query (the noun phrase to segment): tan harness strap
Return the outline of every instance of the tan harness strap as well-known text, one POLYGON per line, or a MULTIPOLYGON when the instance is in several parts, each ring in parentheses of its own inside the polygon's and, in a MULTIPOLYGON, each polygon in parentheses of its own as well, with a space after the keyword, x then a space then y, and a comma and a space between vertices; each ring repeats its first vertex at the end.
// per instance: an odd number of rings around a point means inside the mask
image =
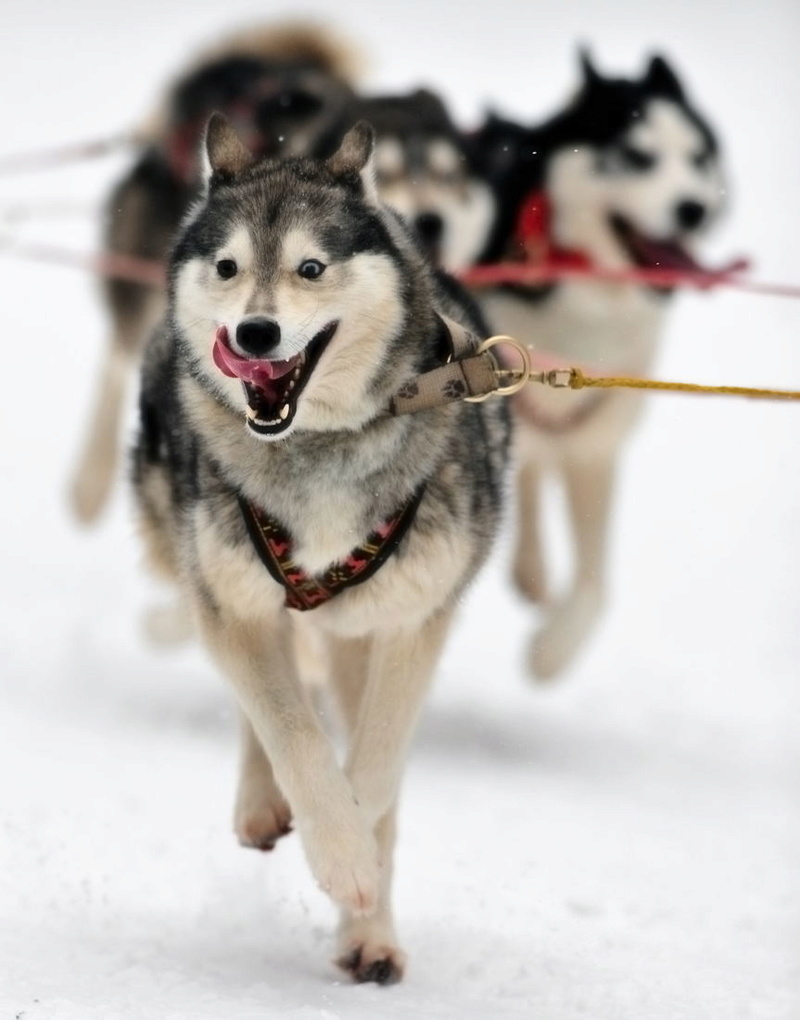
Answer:
POLYGON ((446 363, 407 382, 398 391, 390 403, 389 412, 395 416, 426 410, 464 399, 484 397, 498 390, 497 363, 488 350, 479 353, 481 341, 461 325, 448 317, 441 316, 448 335, 449 351, 446 363))
POLYGON ((390 403, 390 413, 395 416, 421 411, 471 397, 482 397, 497 390, 496 362, 487 351, 461 360, 452 362, 424 374, 402 386, 390 403))

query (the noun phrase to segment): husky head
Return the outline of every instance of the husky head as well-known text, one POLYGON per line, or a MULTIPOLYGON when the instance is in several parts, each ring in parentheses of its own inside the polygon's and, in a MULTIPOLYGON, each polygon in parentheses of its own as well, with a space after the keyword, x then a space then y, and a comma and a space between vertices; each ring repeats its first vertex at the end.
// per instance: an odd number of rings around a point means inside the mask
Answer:
POLYGON ((552 238, 560 247, 582 251, 600 265, 618 269, 630 265, 669 268, 697 268, 691 253, 696 241, 717 217, 724 193, 717 140, 708 124, 691 105, 675 73, 661 56, 653 57, 640 80, 603 78, 585 52, 581 57, 583 82, 571 106, 543 126, 528 130, 494 118, 479 136, 492 173, 507 201, 493 256, 499 257, 498 246, 507 248, 526 198, 539 191, 550 200, 552 238))
POLYGON ((373 131, 363 122, 348 131, 338 150, 326 161, 301 158, 255 161, 223 116, 213 115, 205 138, 207 190, 187 219, 173 255, 170 280, 171 312, 179 349, 196 381, 225 405, 244 414, 250 433, 267 441, 286 437, 293 430, 356 429, 381 412, 397 384, 416 370, 412 345, 404 341, 406 316, 421 314, 409 304, 409 277, 424 264, 397 217, 379 204, 373 177, 373 131))
POLYGON ((464 142, 440 99, 428 90, 420 89, 406 96, 376 97, 359 101, 355 108, 358 116, 369 121, 377 132, 376 161, 376 179, 381 199, 397 211, 413 226, 418 237, 434 262, 451 271, 457 271, 473 263, 484 247, 494 220, 494 200, 488 183, 478 176, 470 161, 464 142))
POLYGON ((306 153, 316 144, 319 137, 339 128, 352 95, 349 85, 312 60, 285 61, 243 53, 227 55, 202 66, 177 83, 171 95, 170 124, 167 143, 171 158, 182 177, 193 180, 198 169, 195 158, 206 122, 213 111, 222 110, 253 153, 259 156, 306 153))

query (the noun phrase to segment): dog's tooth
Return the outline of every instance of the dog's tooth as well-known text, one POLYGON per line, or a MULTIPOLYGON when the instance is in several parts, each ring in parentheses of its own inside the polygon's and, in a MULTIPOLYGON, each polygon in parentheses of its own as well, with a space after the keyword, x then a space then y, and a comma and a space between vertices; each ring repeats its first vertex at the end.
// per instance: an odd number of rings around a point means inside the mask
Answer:
POLYGON ((288 403, 282 406, 279 411, 280 419, 284 422, 288 417, 290 412, 290 408, 288 403))
POLYGON ((290 391, 294 388, 295 384, 295 382, 293 379, 289 381, 287 389, 290 391))
POLYGON ((247 405, 245 411, 247 417, 252 420, 257 421, 258 419, 257 412, 249 405, 247 405))

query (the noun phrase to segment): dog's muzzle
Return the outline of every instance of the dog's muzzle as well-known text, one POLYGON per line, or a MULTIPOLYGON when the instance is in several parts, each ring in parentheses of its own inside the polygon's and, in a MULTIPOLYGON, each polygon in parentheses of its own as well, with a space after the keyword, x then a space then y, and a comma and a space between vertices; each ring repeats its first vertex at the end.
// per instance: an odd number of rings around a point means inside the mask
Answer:
POLYGON ((296 412, 298 400, 323 352, 336 332, 338 321, 332 321, 316 334, 304 351, 288 360, 273 360, 251 357, 242 357, 231 348, 228 330, 224 325, 217 328, 213 349, 213 360, 218 369, 226 376, 239 379, 243 385, 247 402, 246 415, 248 427, 258 435, 267 438, 277 437, 288 429, 296 412))

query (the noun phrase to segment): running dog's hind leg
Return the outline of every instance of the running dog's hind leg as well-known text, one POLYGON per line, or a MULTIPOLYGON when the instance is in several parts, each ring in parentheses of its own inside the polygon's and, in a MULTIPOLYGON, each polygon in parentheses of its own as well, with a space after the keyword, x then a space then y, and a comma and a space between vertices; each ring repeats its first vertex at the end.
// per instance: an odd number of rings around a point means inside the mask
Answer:
POLYGON ((534 460, 526 459, 520 463, 516 481, 517 503, 516 542, 513 560, 513 577, 517 590, 531 602, 545 603, 547 595, 547 588, 541 540, 540 499, 542 476, 542 469, 534 460))
POLYGON ((401 980, 406 956, 397 946, 391 907, 391 887, 396 830, 395 813, 404 762, 420 707, 446 636, 451 614, 448 610, 429 620, 419 631, 374 636, 371 643, 363 639, 340 644, 333 658, 334 683, 351 737, 346 770, 360 806, 374 826, 382 872, 376 913, 364 919, 344 915, 339 929, 338 963, 358 981, 372 981, 383 984, 401 980))
POLYGON ((116 329, 105 356, 96 393, 94 410, 90 420, 82 452, 70 486, 70 500, 75 517, 84 524, 92 523, 104 508, 113 485, 122 445, 120 434, 128 381, 139 360, 141 349, 160 319, 163 309, 163 296, 152 288, 127 284, 139 292, 133 309, 121 314, 115 309, 116 329))
POLYGON ((241 713, 241 749, 240 772, 234 814, 234 829, 241 844, 261 850, 272 850, 277 840, 291 831, 291 812, 275 781, 271 765, 247 717, 241 713))
POLYGON ((107 351, 96 390, 95 405, 78 465, 70 486, 70 500, 75 517, 84 524, 93 522, 106 504, 113 482, 118 459, 120 422, 127 380, 135 362, 131 354, 114 342, 107 351))
POLYGON ((569 459, 562 464, 574 538, 575 554, 574 579, 568 594, 554 608, 534 640, 531 652, 531 670, 538 679, 550 679, 569 665, 590 633, 601 611, 605 594, 606 550, 609 515, 615 465, 611 454, 601 454, 595 459, 569 459))
POLYGON ((271 620, 247 621, 221 617, 205 605, 199 605, 198 619, 208 647, 231 681, 236 695, 271 763, 277 785, 288 802, 312 872, 320 886, 336 903, 356 913, 372 913, 378 898, 379 875, 376 843, 370 828, 354 797, 352 789, 337 763, 333 748, 323 733, 299 681, 292 653, 292 630, 285 610, 271 620))

